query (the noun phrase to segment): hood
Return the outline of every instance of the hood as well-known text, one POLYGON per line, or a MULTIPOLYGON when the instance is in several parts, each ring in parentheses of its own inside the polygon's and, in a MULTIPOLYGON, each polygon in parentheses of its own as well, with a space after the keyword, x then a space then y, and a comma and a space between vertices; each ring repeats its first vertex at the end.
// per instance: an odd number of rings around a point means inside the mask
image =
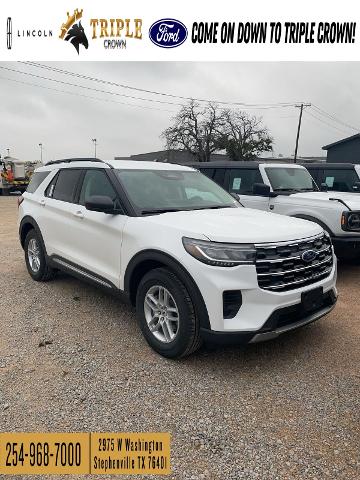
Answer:
POLYGON ((213 241, 236 243, 255 243, 289 241, 310 237, 319 234, 323 231, 321 227, 310 221, 260 211, 248 208, 223 208, 225 209, 170 212, 143 218, 150 222, 170 228, 181 229, 184 236, 191 236, 198 237, 202 235, 213 241))
POLYGON ((324 201, 328 201, 333 198, 342 200, 353 210, 360 210, 360 194, 356 193, 338 192, 332 191, 334 192, 322 192, 317 191, 313 192, 307 192, 291 194, 290 197, 293 198, 306 199, 320 201, 318 200, 324 201))

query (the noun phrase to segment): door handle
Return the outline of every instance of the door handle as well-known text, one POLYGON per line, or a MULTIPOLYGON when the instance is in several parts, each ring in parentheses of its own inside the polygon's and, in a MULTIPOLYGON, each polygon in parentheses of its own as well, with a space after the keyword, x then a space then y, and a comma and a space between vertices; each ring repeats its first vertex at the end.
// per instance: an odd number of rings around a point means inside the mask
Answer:
POLYGON ((84 218, 84 213, 83 215, 82 211, 77 211, 73 213, 74 216, 81 219, 84 218))
POLYGON ((44 199, 43 199, 39 201, 40 206, 45 206, 45 204, 46 204, 44 199))

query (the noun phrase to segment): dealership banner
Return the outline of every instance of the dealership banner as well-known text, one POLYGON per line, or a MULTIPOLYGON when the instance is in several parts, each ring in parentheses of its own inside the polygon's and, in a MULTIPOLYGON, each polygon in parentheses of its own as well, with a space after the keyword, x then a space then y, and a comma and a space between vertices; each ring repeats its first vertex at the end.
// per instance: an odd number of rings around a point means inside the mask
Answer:
POLYGON ((0 433, 0 474, 7 475, 14 475, 18 474, 27 475, 95 474, 100 475, 129 475, 133 474, 144 475, 166 475, 170 473, 170 434, 163 432, 120 432, 112 433, 94 432, 90 433, 80 432, 27 432, 23 433, 15 432, 0 433))
POLYGON ((115 0, 103 2, 92 0, 69 0, 65 2, 50 2, 43 0, 24 1, 15 0, 11 2, 3 1, 0 5, 0 59, 10 61, 32 60, 79 61, 165 61, 179 60, 200 61, 285 61, 295 59, 305 61, 358 61, 360 57, 360 41, 359 32, 360 10, 358 2, 351 0, 341 2, 329 1, 311 1, 293 2, 282 0, 259 0, 255 2, 232 1, 218 2, 180 2, 137 0, 120 2, 115 0))

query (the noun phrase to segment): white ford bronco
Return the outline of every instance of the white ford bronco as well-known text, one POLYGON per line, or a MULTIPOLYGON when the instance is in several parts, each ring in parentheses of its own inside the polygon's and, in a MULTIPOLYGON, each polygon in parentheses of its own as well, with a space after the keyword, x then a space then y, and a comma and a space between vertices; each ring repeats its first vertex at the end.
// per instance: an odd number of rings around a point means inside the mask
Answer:
POLYGON ((336 261, 329 235, 317 224, 304 220, 244 208, 228 193, 214 182, 194 169, 170 164, 148 162, 114 161, 103 162, 97 159, 69 159, 52 162, 36 170, 27 191, 19 203, 19 233, 29 274, 36 281, 45 281, 54 277, 56 270, 62 270, 123 297, 135 306, 140 327, 148 343, 160 354, 173 358, 187 355, 196 350, 203 340, 227 342, 254 342, 269 339, 312 322, 329 312, 336 304, 336 261))
POLYGON ((209 177, 213 179, 231 193, 236 194, 243 206, 309 220, 318 224, 331 236, 337 256, 341 258, 348 257, 360 258, 360 195, 356 193, 349 193, 330 191, 320 191, 309 172, 303 166, 291 164, 284 164, 249 162, 204 162, 193 166, 209 177))

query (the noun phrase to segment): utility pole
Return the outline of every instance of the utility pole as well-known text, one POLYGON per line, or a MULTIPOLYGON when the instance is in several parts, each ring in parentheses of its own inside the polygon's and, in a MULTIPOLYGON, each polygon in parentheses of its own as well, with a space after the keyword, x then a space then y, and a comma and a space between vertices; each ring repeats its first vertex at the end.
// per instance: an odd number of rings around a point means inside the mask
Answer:
POLYGON ((96 152, 97 146, 97 139, 95 138, 93 138, 92 141, 94 144, 94 158, 96 158, 96 156, 97 150, 96 152))
POLYGON ((40 151, 40 160, 42 164, 42 162, 43 154, 42 156, 43 150, 43 144, 41 143, 39 143, 40 151))
POLYGON ((296 108, 300 108, 300 111, 298 125, 296 140, 295 150, 294 159, 294 163, 296 163, 297 159, 298 148, 299 138, 301 126, 303 110, 306 107, 311 106, 311 103, 306 104, 302 103, 299 105, 295 105, 296 108))

